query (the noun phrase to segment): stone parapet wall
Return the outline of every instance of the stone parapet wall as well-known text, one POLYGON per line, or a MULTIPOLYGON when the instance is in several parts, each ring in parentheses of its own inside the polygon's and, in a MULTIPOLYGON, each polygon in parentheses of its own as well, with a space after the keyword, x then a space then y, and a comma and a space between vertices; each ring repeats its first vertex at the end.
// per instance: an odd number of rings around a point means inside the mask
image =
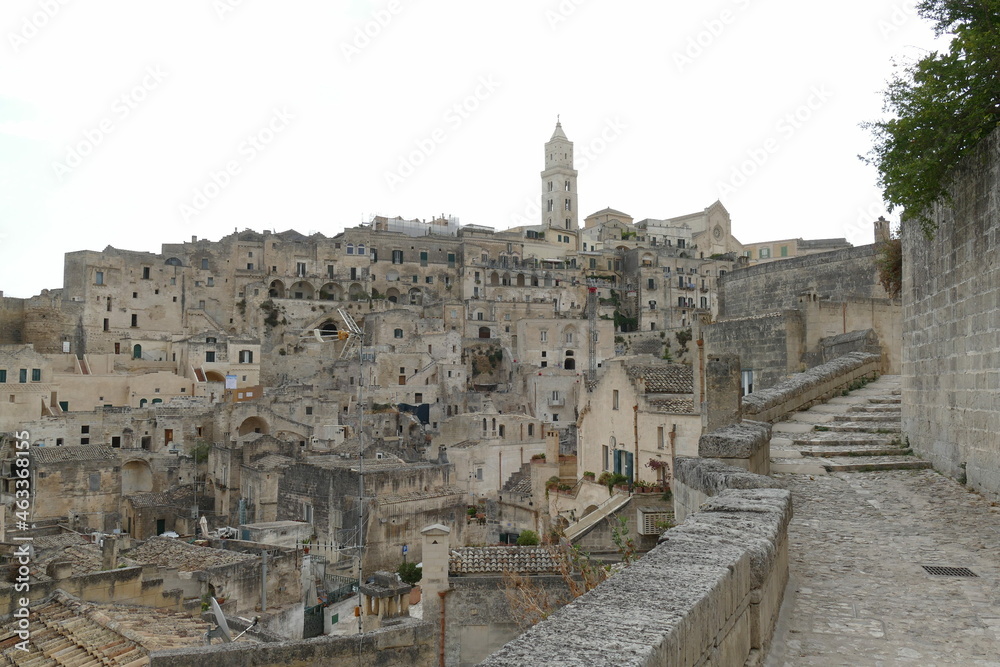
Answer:
MULTIPOLYGON (((481 663, 488 666, 541 664, 645 666, 662 665, 742 665, 759 661, 769 645, 788 575, 787 528, 792 515, 790 492, 774 488, 730 489, 722 490, 680 526, 664 533, 656 547, 634 564, 549 617, 481 663)), ((705 485, 724 484, 719 477, 705 473, 705 485)), ((755 475, 732 468, 729 479, 755 475)))
POLYGON ((859 378, 874 378, 881 370, 881 355, 861 352, 854 352, 824 364, 794 375, 771 388, 752 393, 743 398, 743 415, 762 422, 774 422, 793 412, 803 410, 839 394, 859 378))
POLYGON ((719 311, 722 318, 752 317, 762 313, 801 308, 807 294, 816 294, 819 298, 850 299, 887 299, 887 294, 878 281, 874 259, 876 251, 873 244, 765 263, 732 271, 720 279, 719 311))
POLYGON ((153 652, 149 655, 149 667, 201 667, 209 663, 215 667, 243 667, 249 665, 257 667, 305 667, 315 665, 358 665, 362 667, 374 667, 384 665, 406 665, 410 667, 432 667, 438 664, 439 651, 433 624, 409 619, 395 626, 379 629, 361 636, 323 636, 305 640, 264 643, 241 642, 153 652))
POLYGON ((718 460, 689 457, 677 457, 675 463, 674 482, 673 486, 675 519, 679 522, 684 521, 687 516, 696 513, 712 497, 717 496, 727 489, 740 489, 749 490, 756 489, 779 488, 779 484, 773 479, 718 460))
POLYGON ((914 221, 902 225, 903 262, 903 288, 902 428, 915 452, 931 461, 936 469, 988 494, 1000 495, 1000 359, 1000 265, 997 261, 1000 245, 1000 130, 994 132, 956 169, 951 204, 937 206, 928 214, 937 225, 933 239, 928 239, 914 221))
POLYGON ((723 427, 702 435, 699 440, 699 457, 718 460, 724 463, 764 476, 770 475, 770 451, 771 425, 765 422, 743 421, 723 427))

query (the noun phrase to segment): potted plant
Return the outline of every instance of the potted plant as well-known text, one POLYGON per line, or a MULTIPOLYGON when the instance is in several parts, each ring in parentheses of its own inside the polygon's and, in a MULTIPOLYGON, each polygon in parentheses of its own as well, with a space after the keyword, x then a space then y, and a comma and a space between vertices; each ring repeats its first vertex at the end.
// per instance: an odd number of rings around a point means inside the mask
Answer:
POLYGON ((595 481, 596 477, 595 473, 591 471, 587 471, 583 473, 583 477, 586 481, 590 481, 591 482, 595 481))

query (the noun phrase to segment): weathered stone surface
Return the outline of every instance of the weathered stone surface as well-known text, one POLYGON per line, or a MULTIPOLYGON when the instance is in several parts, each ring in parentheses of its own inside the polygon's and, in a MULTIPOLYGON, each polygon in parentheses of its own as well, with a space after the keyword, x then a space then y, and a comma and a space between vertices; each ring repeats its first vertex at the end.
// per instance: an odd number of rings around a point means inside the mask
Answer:
POLYGON ((678 457, 675 461, 674 479, 709 496, 717 495, 726 489, 751 489, 774 488, 781 486, 773 479, 765 476, 754 474, 740 468, 716 461, 687 457, 678 457))
POLYGON ((1000 131, 994 131, 957 170, 951 205, 936 207, 931 216, 938 226, 931 243, 915 225, 903 225, 903 429, 917 453, 932 460, 936 469, 959 479, 966 478, 970 487, 1000 495, 1000 400, 996 391, 1000 383, 1000 349, 997 342, 1000 322, 1000 228, 1000 131))
POLYGON ((771 388, 750 394, 743 399, 743 410, 745 415, 757 415, 788 402, 811 390, 822 388, 829 383, 834 382, 867 365, 876 364, 881 360, 878 355, 860 352, 854 352, 822 365, 797 374, 771 388))
POLYGON ((1000 549, 1000 508, 944 476, 928 470, 867 473, 840 473, 819 476, 789 475, 784 479, 792 492, 796 513, 789 526, 790 583, 766 666, 773 667, 823 665, 996 665, 1000 618, 996 602, 1000 597, 1000 572, 995 555, 1000 549), (929 576, 921 565, 969 567, 978 578, 929 576))
POLYGON ((762 447, 768 444, 771 437, 771 425, 762 422, 745 421, 733 424, 702 435, 699 441, 699 456, 707 458, 750 458, 762 447))

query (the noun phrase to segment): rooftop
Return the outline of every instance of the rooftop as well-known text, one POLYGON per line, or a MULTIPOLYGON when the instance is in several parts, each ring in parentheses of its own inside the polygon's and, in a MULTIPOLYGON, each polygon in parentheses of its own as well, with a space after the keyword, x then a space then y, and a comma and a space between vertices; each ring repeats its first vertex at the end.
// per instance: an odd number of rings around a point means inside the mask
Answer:
POLYGON ((57 591, 49 601, 33 606, 28 621, 32 629, 28 641, 28 653, 14 647, 21 639, 16 633, 18 620, 12 618, 0 628, 0 654, 12 664, 47 666, 52 665, 148 665, 150 651, 203 645, 205 632, 210 629, 209 624, 178 612, 137 606, 97 605, 84 602, 62 591, 57 591))
POLYGON ((74 445, 58 447, 30 447, 30 453, 35 463, 57 463, 71 461, 98 460, 118 460, 118 454, 116 450, 107 446, 85 445, 74 445))
POLYGON ((198 546, 180 541, 174 538, 152 537, 142 544, 121 554, 137 562, 169 567, 188 572, 200 571, 215 567, 256 560, 257 556, 237 552, 198 546))
POLYGON ((560 572, 560 561, 548 548, 540 546, 494 546, 490 547, 465 547, 452 550, 449 562, 449 574, 500 574, 507 572, 526 574, 554 574, 560 572))
POLYGON ((646 393, 689 394, 694 393, 692 367, 687 365, 666 363, 653 365, 629 365, 626 370, 631 380, 643 379, 646 393))

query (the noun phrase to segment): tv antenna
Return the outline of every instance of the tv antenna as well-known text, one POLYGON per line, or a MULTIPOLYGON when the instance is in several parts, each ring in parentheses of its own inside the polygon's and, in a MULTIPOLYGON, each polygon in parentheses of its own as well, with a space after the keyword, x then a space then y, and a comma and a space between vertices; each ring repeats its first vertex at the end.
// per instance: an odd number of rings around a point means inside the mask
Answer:
POLYGON ((257 626, 259 622, 259 616, 255 616, 252 620, 240 617, 240 620, 249 624, 246 630, 233 637, 228 622, 215 597, 210 597, 210 604, 216 623, 216 627, 206 632, 205 635, 206 643, 210 645, 213 638, 218 638, 222 640, 222 643, 231 643, 238 640, 245 634, 257 626))

